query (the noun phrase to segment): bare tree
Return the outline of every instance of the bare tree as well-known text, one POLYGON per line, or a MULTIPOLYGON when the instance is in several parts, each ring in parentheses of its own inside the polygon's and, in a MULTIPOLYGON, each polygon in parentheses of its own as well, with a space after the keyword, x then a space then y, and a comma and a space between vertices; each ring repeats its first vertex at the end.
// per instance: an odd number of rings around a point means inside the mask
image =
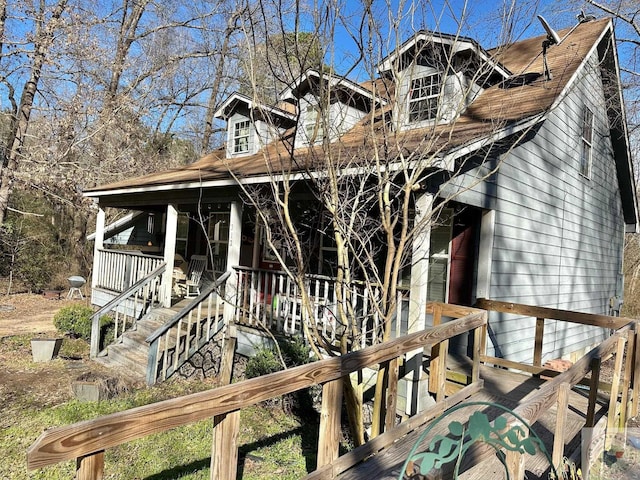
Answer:
MULTIPOLYGON (((59 0, 55 3, 48 5, 46 1, 42 1, 34 8, 35 16, 33 23, 32 41, 29 54, 28 77, 24 83, 19 102, 15 98, 16 90, 8 77, 2 78, 8 90, 12 109, 11 125, 8 138, 6 142, 7 147, 3 152, 2 165, 0 171, 0 224, 4 223, 13 186, 13 177, 21 159, 29 125, 31 114, 41 75, 51 48, 59 29, 64 25, 61 20, 67 6, 67 0, 59 0)), ((5 23, 7 16, 7 2, 3 0, 0 4, 0 28, 4 38, 5 23)))
MULTIPOLYGON (((248 43, 255 48, 255 38, 280 36, 281 45, 299 37, 301 25, 317 40, 322 59, 330 65, 312 72, 296 70, 299 64, 282 59, 270 67, 289 89, 289 101, 296 106, 298 126, 285 132, 277 147, 263 149, 265 166, 271 171, 269 187, 245 187, 245 198, 254 208, 271 250, 294 283, 302 299, 305 334, 318 356, 323 352, 347 353, 364 345, 363 336, 376 343, 389 339, 396 321, 397 305, 403 276, 412 265, 412 253, 429 231, 443 219, 447 202, 492 175, 499 164, 499 155, 490 145, 458 159, 452 167, 452 180, 473 168, 476 176, 461 187, 442 180, 441 169, 447 158, 459 116, 478 92, 478 85, 488 86, 495 82, 489 66, 472 58, 457 56, 447 43, 425 35, 410 56, 439 71, 463 73, 471 81, 457 83, 453 74, 447 86, 435 92, 436 101, 456 90, 455 101, 446 108, 437 108, 434 103, 409 100, 420 97, 399 87, 408 74, 403 56, 387 57, 389 51, 428 25, 433 28, 444 13, 456 11, 448 2, 443 11, 419 20, 414 12, 429 12, 432 6, 418 2, 399 6, 395 12, 387 5, 382 13, 370 2, 354 13, 325 3, 303 13, 299 4, 292 5, 295 21, 281 4, 276 7, 262 1, 262 10, 253 13, 245 28, 248 43), (332 273, 336 298, 335 312, 340 332, 337 345, 320 333, 308 287, 308 274, 318 270, 317 241, 319 236, 330 243, 335 253, 332 273), (344 53, 335 46, 351 41, 353 62, 347 73, 361 78, 356 83, 333 74, 334 64, 344 53), (348 133, 342 127, 337 105, 366 104, 366 113, 348 133), (380 322, 366 330, 358 306, 357 292, 366 291, 367 298, 374 300, 369 313, 380 322), (414 116, 416 121, 429 117, 423 129, 410 131, 401 126, 414 116), (302 85, 309 85, 304 97, 297 97, 294 91, 302 85), (387 56, 386 64, 379 76, 379 64, 387 56), (434 202, 436 195, 444 200, 434 202)), ((372 431, 374 436, 394 422, 395 411, 382 411, 382 395, 391 378, 398 376, 398 364, 384 365, 378 372, 372 431)), ((355 443, 363 443, 362 392, 357 382, 345 377, 344 392, 355 443)), ((262 105, 265 97, 259 74, 249 75, 255 105, 262 105)), ((461 11, 447 39, 461 42, 466 13, 461 11)), ((489 136, 504 127, 504 122, 494 121, 483 134, 489 136)), ((263 68, 258 61, 251 72, 259 72, 263 68)), ((252 115, 264 119, 258 108, 252 115)))

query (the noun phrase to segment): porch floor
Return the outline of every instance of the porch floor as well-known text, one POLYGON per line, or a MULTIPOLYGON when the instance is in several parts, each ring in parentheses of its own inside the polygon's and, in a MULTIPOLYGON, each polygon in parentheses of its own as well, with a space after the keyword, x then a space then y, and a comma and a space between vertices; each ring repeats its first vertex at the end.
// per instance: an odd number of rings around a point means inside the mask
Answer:
MULTIPOLYGON (((426 422, 368 459, 339 474, 335 478, 343 480, 375 479, 385 480, 398 479, 403 465, 410 452, 430 422, 426 422)), ((492 367, 482 366, 480 376, 484 381, 483 388, 465 400, 465 402, 490 402, 512 409, 518 406, 523 398, 543 384, 544 380, 492 367)), ((469 479, 484 478, 505 478, 505 468, 487 444, 474 446, 466 453, 461 465, 459 478, 469 479)), ((588 401, 588 392, 575 388, 570 393, 566 424, 565 455, 569 455, 579 449, 581 440, 581 430, 585 424, 588 401)), ((450 414, 436 425, 422 442, 416 452, 425 452, 430 440, 436 435, 447 435, 448 425, 455 420, 465 424, 474 411, 483 411, 491 421, 504 412, 495 406, 475 405, 462 408, 450 414)), ((557 420, 557 409, 553 407, 545 411, 533 426, 533 431, 541 438, 550 457, 553 450, 553 434, 557 420)), ((526 479, 548 479, 549 464, 542 452, 533 456, 525 455, 526 479)), ((606 414, 607 408, 606 398, 598 402, 596 410, 596 421, 606 414)), ((442 470, 442 478, 452 478, 452 463, 442 470)))

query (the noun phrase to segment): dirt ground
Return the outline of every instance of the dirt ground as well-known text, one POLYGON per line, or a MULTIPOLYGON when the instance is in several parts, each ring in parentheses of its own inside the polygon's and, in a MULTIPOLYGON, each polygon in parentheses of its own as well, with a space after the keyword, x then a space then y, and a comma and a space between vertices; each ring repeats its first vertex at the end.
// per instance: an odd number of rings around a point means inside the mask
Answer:
MULTIPOLYGON (((64 336, 54 328, 53 317, 60 308, 83 300, 49 299, 37 294, 17 294, 8 296, 0 296, 0 429, 3 425, 2 416, 12 408, 19 408, 22 401, 28 399, 30 404, 38 404, 43 407, 55 405, 73 398, 72 383, 83 376, 94 376, 98 378, 110 377, 114 374, 104 367, 88 359, 88 345, 82 340, 66 339, 58 358, 50 362, 42 363, 33 363, 29 339, 39 337, 47 338, 54 337, 59 338, 64 336)), ((88 305, 88 299, 83 301, 88 305)))
MULTIPOLYGON (((81 300, 51 299, 47 299, 43 295, 29 294, 28 293, 5 296, 0 296, 0 338, 13 335, 17 335, 31 333, 44 333, 55 332, 55 328, 53 324, 53 318, 56 312, 62 307, 73 303, 82 302, 81 300)), ((83 301, 88 305, 88 299, 83 301)))

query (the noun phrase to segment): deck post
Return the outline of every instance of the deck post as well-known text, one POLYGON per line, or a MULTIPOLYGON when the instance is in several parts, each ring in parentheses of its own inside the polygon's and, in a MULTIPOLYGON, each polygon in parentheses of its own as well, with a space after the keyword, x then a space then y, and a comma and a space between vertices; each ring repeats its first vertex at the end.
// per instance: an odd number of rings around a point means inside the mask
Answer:
POLYGON ((569 401, 570 385, 566 382, 561 384, 558 391, 557 404, 557 413, 552 456, 552 462, 557 471, 560 473, 562 465, 561 465, 564 454, 565 440, 565 428, 567 420, 568 402, 569 401))
MULTIPOLYGON (((416 200, 416 206, 415 223, 417 231, 413 238, 408 319, 408 334, 424 330, 427 325, 425 306, 428 300, 429 261, 431 237, 431 220, 434 195, 423 193, 416 200)), ((428 379, 423 371, 422 365, 423 361, 423 348, 407 353, 406 371, 408 372, 407 383, 406 414, 413 415, 425 409, 425 401, 428 394, 428 379)))
POLYGON ((629 397, 632 386, 632 370, 634 362, 633 352, 635 351, 635 339, 636 341, 635 331, 629 330, 627 337, 627 346, 624 361, 624 375, 622 381, 621 410, 620 408, 620 426, 623 427, 626 425, 626 421, 629 417, 630 405, 631 402, 629 397))
POLYGON ((173 270, 175 257, 178 217, 178 211, 176 205, 168 203, 167 208, 165 233, 164 252, 164 261, 167 266, 162 279, 160 297, 163 307, 171 307, 171 297, 173 285, 173 270))
POLYGON ((340 434, 343 379, 339 379, 328 382, 323 385, 322 399, 318 445, 317 469, 319 469, 331 463, 339 457, 339 444, 340 434))
POLYGON ((212 453, 210 463, 210 478, 213 480, 235 480, 237 476, 238 452, 238 447, 237 442, 240 423, 240 409, 227 414, 215 416, 212 449, 212 453))
MULTIPOLYGON (((524 454, 516 450, 508 450, 505 454, 505 465, 509 473, 508 477, 512 480, 523 480, 525 477, 525 458, 524 454)), ((517 426, 524 427, 518 420, 509 426, 510 430, 517 426)))
POLYGON ((102 480, 104 475, 104 451, 100 451, 93 454, 81 457, 76 460, 76 480, 102 480))
MULTIPOLYGON (((608 431, 621 427, 617 413, 618 392, 619 392, 624 351, 626 340, 624 337, 618 337, 613 376, 611 383, 611 388, 608 411, 607 426, 608 431)), ((609 444, 605 443, 605 448, 609 448, 609 444)), ((608 436, 606 440, 609 440, 608 436)))
POLYGON ((595 423, 595 412, 597 404, 597 399, 601 366, 601 358, 593 358, 591 362, 591 379, 589 389, 589 397, 585 427, 590 428, 594 427, 595 423))

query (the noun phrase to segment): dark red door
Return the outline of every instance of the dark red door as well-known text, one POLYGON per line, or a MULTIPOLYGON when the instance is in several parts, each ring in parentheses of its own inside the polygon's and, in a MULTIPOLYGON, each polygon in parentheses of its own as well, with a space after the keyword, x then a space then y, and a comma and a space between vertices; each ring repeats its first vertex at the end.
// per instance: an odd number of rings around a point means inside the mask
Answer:
POLYGON ((478 245, 478 239, 481 211, 469 207, 464 209, 454 217, 454 224, 452 230, 452 238, 450 255, 449 303, 468 306, 472 304, 475 281, 478 245))

